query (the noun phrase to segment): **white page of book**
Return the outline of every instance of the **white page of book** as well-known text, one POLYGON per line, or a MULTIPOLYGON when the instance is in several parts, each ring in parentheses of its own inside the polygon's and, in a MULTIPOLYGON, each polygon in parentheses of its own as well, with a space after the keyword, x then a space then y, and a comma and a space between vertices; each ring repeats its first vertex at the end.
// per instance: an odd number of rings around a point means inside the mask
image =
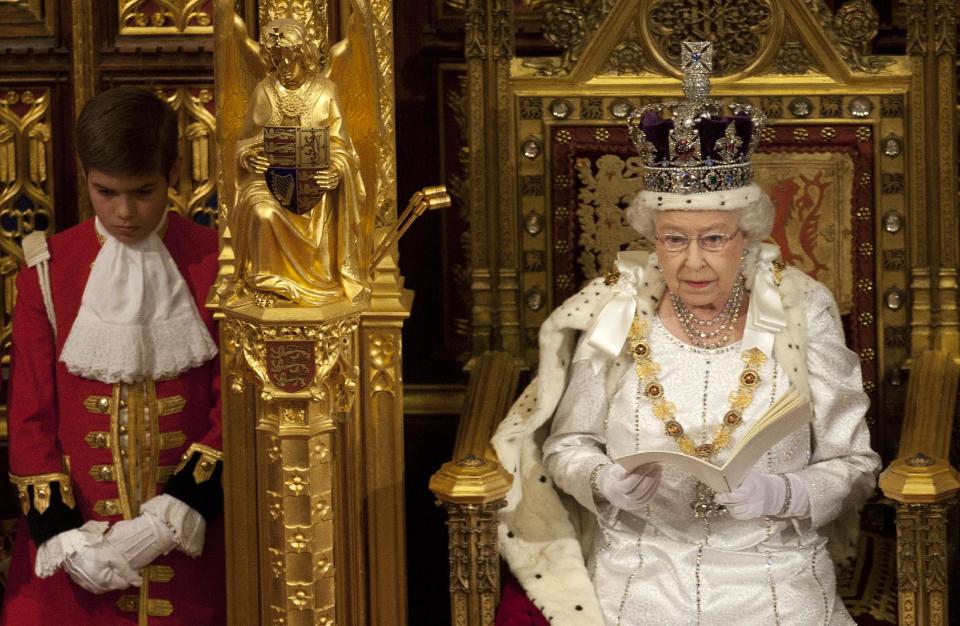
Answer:
POLYGON ((813 420, 813 412, 809 400, 791 388, 756 422, 733 449, 730 456, 724 465, 716 466, 704 460, 676 451, 643 451, 622 457, 614 460, 629 472, 644 464, 651 463, 662 463, 669 464, 697 478, 716 492, 731 491, 740 485, 744 477, 763 455, 781 440, 813 420))

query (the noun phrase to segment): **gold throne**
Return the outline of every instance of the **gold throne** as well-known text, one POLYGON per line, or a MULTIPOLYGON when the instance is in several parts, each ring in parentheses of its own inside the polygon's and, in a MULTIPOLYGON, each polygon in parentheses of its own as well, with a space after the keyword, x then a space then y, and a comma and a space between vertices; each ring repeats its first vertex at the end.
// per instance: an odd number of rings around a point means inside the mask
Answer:
MULTIPOLYGON (((906 56, 875 57, 868 53, 879 19, 868 1, 852 0, 832 11, 822 3, 797 0, 727 3, 722 21, 683 1, 643 0, 573 4, 545 2, 544 37, 560 50, 555 57, 519 58, 514 55, 511 1, 466 2, 470 205, 473 224, 503 224, 502 230, 475 228, 471 238, 474 353, 498 349, 533 368, 537 361, 537 331, 549 313, 585 281, 606 272, 619 249, 645 246, 620 217, 626 199, 640 187, 624 122, 634 108, 679 93, 679 47, 683 39, 712 39, 718 51, 713 93, 761 107, 770 119, 755 160, 758 180, 778 207, 773 236, 786 260, 830 286, 840 306, 849 347, 860 355, 865 389, 873 401, 868 418, 874 446, 887 462, 877 497, 864 514, 861 542, 848 546, 849 565, 838 579, 853 616, 870 623, 947 624, 950 562, 958 538, 949 539, 946 520, 960 484, 950 458, 960 341, 957 318, 957 246, 955 17, 939 23, 937 14, 954 15, 947 3, 919 0, 903 3, 908 25, 906 56), (882 536, 883 519, 891 518, 896 509, 896 538, 882 536)), ((503 415, 468 409, 462 416, 455 456, 432 477, 431 488, 449 514, 451 623, 492 625, 498 599, 497 514, 510 483, 487 442, 503 415)), ((471 385, 467 405, 476 408, 484 397, 499 397, 511 379, 486 376, 471 385)), ((502 411, 503 402, 492 402, 489 411, 502 411)))

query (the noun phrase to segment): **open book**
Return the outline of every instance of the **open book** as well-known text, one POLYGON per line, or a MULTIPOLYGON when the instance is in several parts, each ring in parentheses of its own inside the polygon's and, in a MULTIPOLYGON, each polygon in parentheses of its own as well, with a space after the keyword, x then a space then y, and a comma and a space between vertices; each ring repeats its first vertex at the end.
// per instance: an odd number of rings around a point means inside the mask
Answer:
POLYGON ((808 398, 799 394, 792 386, 742 437, 732 450, 728 459, 721 467, 704 460, 676 451, 644 451, 615 459, 616 463, 631 471, 641 465, 649 463, 660 463, 669 464, 697 478, 716 492, 731 491, 739 486, 744 477, 762 456, 778 442, 813 420, 813 412, 808 398))

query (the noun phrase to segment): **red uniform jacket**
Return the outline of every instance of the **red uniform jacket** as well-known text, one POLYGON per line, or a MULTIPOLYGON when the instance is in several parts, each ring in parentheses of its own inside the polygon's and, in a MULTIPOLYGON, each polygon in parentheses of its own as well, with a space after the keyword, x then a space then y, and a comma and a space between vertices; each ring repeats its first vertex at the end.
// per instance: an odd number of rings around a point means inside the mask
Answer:
MULTIPOLYGON (((204 466, 218 465, 215 481, 219 490, 219 463, 208 455, 221 451, 219 357, 171 379, 114 386, 72 375, 58 358, 77 314, 91 268, 100 248, 92 219, 50 238, 50 274, 57 325, 55 338, 44 307, 36 268, 23 268, 17 279, 18 296, 13 319, 13 344, 9 401, 10 473, 20 492, 21 504, 33 523, 44 510, 52 486, 60 484, 59 502, 75 502, 71 515, 80 514, 76 523, 92 519, 114 522, 137 515, 139 504, 164 491, 167 482, 196 472, 192 471, 202 457, 204 466), (183 456, 199 448, 204 454, 178 474, 177 470, 183 456), (126 409, 126 426, 120 424, 120 408, 126 409)), ((193 560, 176 549, 143 570, 145 586, 95 596, 73 583, 62 570, 48 579, 36 579, 33 570, 36 547, 23 522, 16 537, 1 624, 136 624, 142 612, 151 624, 217 624, 225 622, 225 589, 223 521, 217 506, 209 518, 203 555, 193 560)), ((171 213, 163 240, 193 295, 200 314, 214 340, 218 338, 216 324, 203 302, 217 275, 217 235, 212 231, 171 213)))

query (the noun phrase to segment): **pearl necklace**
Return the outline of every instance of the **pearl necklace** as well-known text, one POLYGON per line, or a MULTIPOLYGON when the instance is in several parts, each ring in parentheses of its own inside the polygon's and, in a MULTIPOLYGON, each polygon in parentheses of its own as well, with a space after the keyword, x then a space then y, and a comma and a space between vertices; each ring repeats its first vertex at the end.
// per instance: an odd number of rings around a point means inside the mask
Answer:
POLYGON ((738 322, 742 306, 744 289, 744 276, 740 274, 735 283, 730 295, 721 310, 715 317, 708 320, 703 320, 694 315, 681 300, 677 294, 671 292, 671 301, 677 318, 684 332, 694 346, 706 349, 712 349, 724 346, 728 341, 738 322))

